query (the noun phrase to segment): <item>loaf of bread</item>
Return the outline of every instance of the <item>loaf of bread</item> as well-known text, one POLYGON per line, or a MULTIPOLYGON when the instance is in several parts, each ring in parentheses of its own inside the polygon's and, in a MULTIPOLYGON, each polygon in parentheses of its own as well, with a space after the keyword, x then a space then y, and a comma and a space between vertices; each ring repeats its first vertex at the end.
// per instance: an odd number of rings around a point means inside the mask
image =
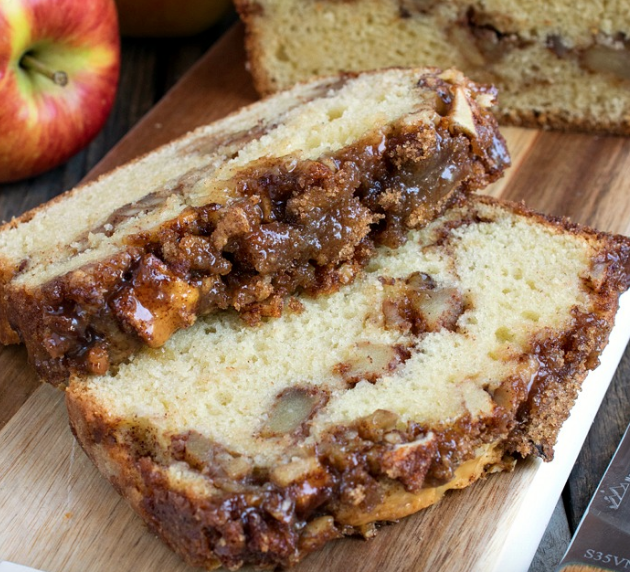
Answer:
POLYGON ((439 2, 435 0, 237 0, 236 4, 246 25, 249 62, 257 89, 262 93, 270 93, 311 76, 342 70, 362 70, 394 65, 433 65, 459 68, 475 81, 493 83, 500 91, 498 118, 506 124, 629 135, 630 130, 630 7, 627 2, 592 2, 588 0, 551 0, 547 3, 486 0, 439 2))
POLYGON ((567 416, 587 371, 596 365, 613 323, 619 296, 629 285, 630 239, 607 235, 532 213, 522 206, 472 195, 420 230, 411 231, 407 242, 395 250, 382 246, 353 283, 325 297, 297 296, 282 317, 245 328, 234 310, 199 319, 193 327, 176 333, 162 348, 143 350, 114 374, 72 379, 66 392, 70 423, 79 442, 97 466, 157 534, 193 566, 238 568, 246 563, 266 567, 290 566, 328 541, 349 534, 373 535, 376 522, 396 520, 438 501, 447 490, 465 487, 487 473, 511 468, 517 456, 538 455, 551 460, 557 432, 567 416))
POLYGON ((374 242, 395 245, 403 242, 406 231, 431 219, 459 194, 478 189, 499 177, 510 161, 490 108, 494 100, 494 90, 472 84, 458 72, 429 69, 390 70, 320 79, 267 99, 193 133, 25 215, 0 228, 0 330, 4 344, 22 340, 40 377, 55 384, 65 381, 71 372, 102 374, 142 346, 159 347, 177 330, 191 325, 198 316, 229 308, 238 309, 249 322, 280 314, 286 295, 298 289, 314 293, 331 291, 348 282, 371 255, 374 242))

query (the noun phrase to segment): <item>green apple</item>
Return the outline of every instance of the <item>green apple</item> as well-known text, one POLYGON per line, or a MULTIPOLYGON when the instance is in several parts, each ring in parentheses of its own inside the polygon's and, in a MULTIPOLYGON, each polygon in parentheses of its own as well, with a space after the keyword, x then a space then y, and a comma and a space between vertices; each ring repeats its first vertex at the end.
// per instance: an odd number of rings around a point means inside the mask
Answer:
POLYGON ((39 174, 66 161, 89 143, 103 127, 114 101, 118 83, 120 60, 120 43, 115 0, 0 0, 0 160, 0 182, 12 181, 39 174))

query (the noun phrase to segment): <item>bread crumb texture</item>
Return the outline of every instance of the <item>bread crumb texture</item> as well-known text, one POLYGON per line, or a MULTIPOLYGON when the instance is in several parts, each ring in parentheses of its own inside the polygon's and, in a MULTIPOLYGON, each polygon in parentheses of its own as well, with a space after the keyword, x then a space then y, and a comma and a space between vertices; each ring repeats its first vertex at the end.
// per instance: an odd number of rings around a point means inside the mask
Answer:
POLYGON ((115 374, 89 382, 88 387, 113 417, 148 419, 164 436, 195 430, 241 454, 255 456, 257 465, 272 466, 284 455, 281 441, 256 437, 280 396, 289 388, 315 388, 329 395, 328 403, 310 421, 309 442, 331 427, 371 414, 379 408, 396 412, 404 422, 412 420, 430 424, 457 418, 468 412, 476 417, 492 411, 491 391, 515 371, 536 366, 524 361, 535 333, 548 329, 559 333, 572 326, 574 306, 591 313, 593 306, 583 281, 594 253, 590 242, 499 210, 499 218, 487 223, 463 224, 449 234, 448 240, 436 243, 443 220, 414 233, 400 249, 382 249, 363 275, 353 284, 329 296, 300 299, 304 309, 247 329, 234 314, 221 314, 175 336, 165 347, 141 354, 115 374), (388 323, 382 309, 393 287, 386 285, 390 279, 406 280, 416 271, 430 276, 437 288, 451 288, 462 294, 466 304, 454 328, 416 334, 388 323), (362 348, 388 348, 396 346, 407 348, 411 355, 392 372, 386 370, 373 382, 362 380, 348 388, 338 364, 353 364, 362 348))
POLYGON ((317 159, 378 131, 405 115, 412 115, 415 122, 433 127, 439 120, 434 103, 434 91, 413 89, 422 73, 405 74, 392 70, 375 77, 369 74, 350 81, 324 80, 301 86, 294 92, 279 95, 261 105, 252 105, 223 120, 202 128, 84 187, 59 202, 49 203, 45 209, 35 212, 27 223, 5 229, 0 235, 0 257, 16 263, 28 258, 29 269, 19 275, 19 283, 39 283, 112 254, 123 246, 125 237, 147 230, 178 215, 183 209, 211 203, 225 204, 234 198, 234 189, 229 183, 236 171, 258 160, 291 156, 298 160, 317 159), (115 226, 115 232, 106 226, 110 216, 122 208, 126 209, 115 226), (166 191, 152 201, 144 198, 157 191, 166 191), (184 184, 184 193, 176 192, 184 184))
POLYGON ((348 2, 329 0, 238 0, 236 4, 246 25, 250 66, 258 89, 264 94, 284 88, 299 80, 340 70, 362 70, 389 66, 430 65, 456 67, 475 80, 495 84, 500 90, 499 113, 503 121, 510 124, 628 134, 630 130, 630 97, 628 93, 630 74, 628 35, 630 28, 630 14, 624 2, 600 2, 555 0, 542 7, 536 2, 472 1, 439 2, 432 0, 355 0, 348 2))
POLYGON ((52 384, 65 383, 71 373, 100 375, 143 346, 160 347, 177 330, 191 326, 199 316, 234 307, 249 322, 281 314, 286 297, 299 290, 327 292, 349 282, 370 257, 375 243, 393 246, 404 241, 406 232, 433 219, 459 196, 480 189, 501 176, 510 159, 490 107, 495 95, 493 88, 475 85, 455 70, 421 69, 387 70, 322 78, 259 102, 223 120, 199 130, 58 199, 0 229, 0 342, 22 341, 39 376, 52 384))
POLYGON ((353 283, 328 296, 300 297, 283 316, 246 328, 235 314, 227 312, 200 320, 192 327, 175 335, 161 348, 144 350, 103 378, 72 379, 66 397, 75 434, 93 460, 157 533, 191 564, 206 566, 291 565, 326 542, 347 533, 374 534, 374 522, 398 519, 438 501, 448 489, 465 487, 486 474, 512 468, 516 454, 552 457, 556 435, 588 370, 594 367, 612 326, 620 292, 628 287, 629 241, 573 226, 479 195, 462 201, 423 229, 411 232, 406 243, 395 250, 382 246, 353 283))

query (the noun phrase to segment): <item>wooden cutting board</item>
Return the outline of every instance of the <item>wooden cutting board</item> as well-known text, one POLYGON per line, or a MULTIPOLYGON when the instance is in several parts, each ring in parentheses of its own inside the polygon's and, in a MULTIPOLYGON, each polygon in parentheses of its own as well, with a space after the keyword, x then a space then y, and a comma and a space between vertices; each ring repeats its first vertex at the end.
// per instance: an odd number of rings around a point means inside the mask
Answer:
MULTIPOLYGON (((35 383, 21 347, 0 349, 0 427, 0 506, 0 558, 55 572, 102 572, 187 571, 191 570, 154 537, 92 466, 69 433, 62 393, 47 386, 38 387, 26 401, 21 397, 35 383)), ((601 366, 589 379, 558 444, 556 460, 548 465, 533 460, 521 464, 513 473, 494 476, 463 491, 451 493, 440 504, 395 525, 384 527, 373 541, 346 539, 331 544, 295 568, 300 572, 330 571, 525 572, 603 395, 630 336, 630 300, 627 296, 601 366)), ((513 129, 504 130, 514 161, 506 177, 488 191, 492 195, 526 202, 530 207, 614 232, 630 234, 630 195, 624 182, 630 175, 630 140, 513 129)), ((146 152, 200 124, 208 122, 257 99, 244 65, 241 27, 229 32, 92 172, 91 177, 146 152)))

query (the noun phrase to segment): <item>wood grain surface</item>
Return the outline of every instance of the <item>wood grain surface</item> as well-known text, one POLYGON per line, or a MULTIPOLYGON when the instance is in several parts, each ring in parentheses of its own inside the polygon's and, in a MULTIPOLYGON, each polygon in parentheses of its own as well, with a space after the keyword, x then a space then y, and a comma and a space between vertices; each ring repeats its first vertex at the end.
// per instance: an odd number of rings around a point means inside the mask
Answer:
MULTIPOLYGON (((12 516, 0 533, 0 559, 11 559, 52 572, 82 570, 127 570, 191 570, 151 535, 92 466, 70 436, 61 392, 37 383, 20 347, 0 348, 0 514, 12 516)), ((117 105, 104 131, 90 147, 65 166, 40 178, 0 187, 0 218, 8 219, 73 186, 82 176, 94 177, 189 130, 255 100, 255 93, 245 68, 240 25, 235 27, 220 39, 205 56, 201 56, 224 30, 219 29, 185 42, 126 42, 123 46, 123 71, 117 105), (172 89, 153 107, 160 94, 174 84, 172 89), (192 66, 180 80, 183 70, 192 66)), ((514 162, 506 177, 489 190, 490 194, 524 202, 534 208, 613 232, 630 234, 630 139, 504 129, 514 162)), ((457 570, 438 566, 456 549, 465 555, 485 541, 480 526, 464 535, 457 524, 463 520, 475 522, 479 508, 514 501, 533 464, 524 463, 513 475, 498 475, 464 491, 450 495, 439 505, 394 526, 384 527, 375 542, 347 540, 334 544, 301 566, 299 570, 457 570), (430 545, 431 551, 418 549, 430 545)), ((536 556, 532 571, 554 570, 630 418, 630 354, 626 352, 558 505, 551 525, 536 556)))

